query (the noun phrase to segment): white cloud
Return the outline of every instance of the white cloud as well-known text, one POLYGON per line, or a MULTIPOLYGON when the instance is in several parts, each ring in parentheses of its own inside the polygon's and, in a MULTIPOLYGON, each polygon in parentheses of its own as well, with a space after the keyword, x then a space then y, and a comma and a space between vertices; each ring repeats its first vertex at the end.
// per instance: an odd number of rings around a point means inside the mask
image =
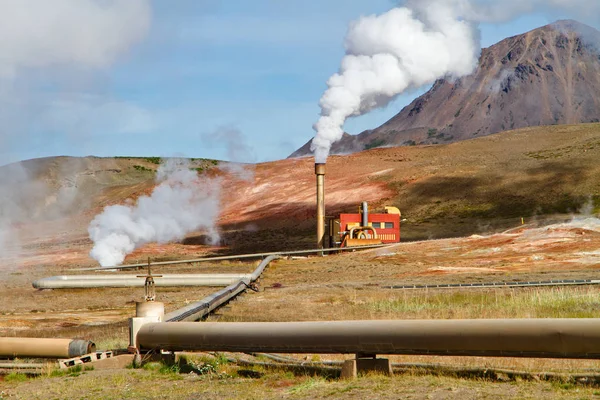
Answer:
POLYGON ((148 0, 51 0, 0 0, 0 74, 5 77, 15 76, 21 68, 32 68, 62 65, 74 65, 91 68, 103 68, 109 66, 119 56, 144 37, 150 25, 151 11, 148 0))
POLYGON ((97 84, 98 78, 135 45, 145 37, 150 27, 152 13, 149 0, 0 0, 0 90, 0 144, 3 154, 11 159, 11 143, 27 141, 35 142, 36 135, 95 133, 122 133, 145 132, 154 126, 151 113, 131 103, 113 99, 102 86, 97 84), (98 94, 91 95, 85 92, 93 88, 98 94))

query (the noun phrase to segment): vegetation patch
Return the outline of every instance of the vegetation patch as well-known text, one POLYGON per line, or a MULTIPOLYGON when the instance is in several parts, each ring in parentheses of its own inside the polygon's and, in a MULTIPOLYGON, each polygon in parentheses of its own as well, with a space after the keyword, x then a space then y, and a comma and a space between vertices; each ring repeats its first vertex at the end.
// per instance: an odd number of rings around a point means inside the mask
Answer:
POLYGON ((28 379, 27 375, 19 372, 11 372, 4 377, 4 381, 7 382, 23 382, 27 380, 28 379))
POLYGON ((367 144, 365 144, 364 149, 367 150, 380 147, 385 145, 386 143, 387 142, 383 139, 373 139, 372 141, 367 144))
POLYGON ((308 378, 303 382, 299 384, 288 389, 288 393, 293 394, 299 394, 304 392, 309 391, 325 384, 326 384, 325 379, 317 377, 318 378, 308 378))
POLYGON ((90 371, 94 370, 94 365, 80 365, 82 364, 65 369, 59 369, 57 368, 49 370, 48 376, 53 377, 62 377, 66 376, 73 377, 77 377, 86 371, 90 371))
POLYGON ((139 165, 134 165, 133 168, 139 171, 148 172, 155 172, 155 170, 139 165))
POLYGON ((144 157, 146 158, 142 158, 146 161, 153 164, 160 165, 162 160, 160 157, 144 157))

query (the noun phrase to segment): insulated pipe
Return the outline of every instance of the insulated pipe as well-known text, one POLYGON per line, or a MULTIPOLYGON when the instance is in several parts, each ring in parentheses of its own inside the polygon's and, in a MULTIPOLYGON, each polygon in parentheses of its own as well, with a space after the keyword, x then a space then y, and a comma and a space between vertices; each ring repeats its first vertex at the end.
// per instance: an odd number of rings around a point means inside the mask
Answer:
POLYGON ((563 358, 600 358, 600 319, 484 319, 478 320, 409 320, 363 321, 224 323, 152 323, 143 325, 137 335, 138 345, 144 349, 212 351, 285 353, 362 354, 368 355, 383 354, 530 357, 563 358))
POLYGON ((324 245, 325 223, 325 198, 324 189, 325 163, 315 163, 315 169, 317 188, 317 194, 316 198, 317 202, 317 249, 323 249, 324 245))
POLYGON ((187 321, 196 321, 201 319, 220 306, 229 301, 248 288, 252 282, 255 282, 261 275, 266 267, 274 260, 281 257, 272 255, 267 257, 262 261, 248 278, 245 278, 194 303, 165 315, 163 320, 168 322, 187 321))
MULTIPOLYGON (((57 289, 80 288, 95 288, 108 287, 112 288, 133 287, 144 287, 145 281, 141 275, 121 274, 114 275, 89 275, 55 276, 37 280, 32 283, 33 287, 39 289, 57 289)), ((250 274, 167 274, 154 277, 155 286, 160 287, 187 286, 226 286, 241 279, 249 278, 250 274)))
MULTIPOLYGON (((291 251, 275 252, 257 253, 227 256, 211 257, 197 259, 193 259, 172 261, 153 262, 152 267, 161 266, 184 264, 226 260, 234 260, 254 258, 263 258, 271 255, 282 256, 288 256, 306 254, 329 252, 335 252, 356 250, 354 248, 335 248, 331 249, 321 249, 301 250, 291 251)), ((109 269, 113 270, 136 269, 147 267, 147 263, 143 264, 132 264, 110 267, 104 267, 82 268, 73 269, 73 271, 100 271, 109 269)), ((369 246, 369 248, 384 247, 388 247, 391 245, 383 244, 369 246)), ((365 249, 365 247, 361 247, 360 249, 365 249)))
POLYGON ((71 358, 80 356, 94 352, 96 348, 95 344, 89 340, 71 339, 39 338, 0 337, 0 357, 18 358, 71 358))

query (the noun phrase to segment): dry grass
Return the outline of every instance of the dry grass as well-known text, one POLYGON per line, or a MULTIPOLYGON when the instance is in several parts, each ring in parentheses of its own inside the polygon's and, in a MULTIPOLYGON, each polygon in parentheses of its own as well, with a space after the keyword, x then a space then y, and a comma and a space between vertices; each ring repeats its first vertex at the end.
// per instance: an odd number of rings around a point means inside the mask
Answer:
POLYGON ((260 378, 244 378, 228 375, 209 374, 205 375, 189 374, 181 375, 160 367, 137 370, 100 371, 82 371, 76 376, 35 378, 24 382, 17 381, 0 383, 1 396, 22 399, 61 399, 65 398, 108 399, 120 398, 125 399, 151 398, 262 399, 288 398, 293 399, 337 398, 342 399, 394 399, 398 398, 417 399, 446 398, 460 399, 471 398, 519 398, 540 399, 593 398, 600 393, 598 389, 561 382, 498 382, 429 375, 423 376, 418 373, 408 373, 389 378, 376 375, 367 375, 351 381, 328 380, 318 375, 299 375, 281 370, 266 370, 262 368, 252 368, 260 378))
POLYGON ((529 288, 507 289, 473 289, 451 290, 443 289, 421 290, 397 290, 359 287, 353 288, 320 287, 296 289, 271 289, 264 292, 248 294, 240 301, 232 303, 231 308, 220 320, 235 321, 275 321, 320 320, 393 319, 459 319, 482 318, 597 318, 600 307, 600 287, 585 287, 529 288))
POLYGON ((373 299, 357 301, 354 305, 369 311, 379 317, 394 319, 451 319, 492 318, 592 318, 597 317, 600 306, 600 290, 596 287, 574 288, 558 287, 556 288, 533 288, 494 290, 473 290, 447 291, 443 290, 403 291, 390 298, 379 300, 373 299))

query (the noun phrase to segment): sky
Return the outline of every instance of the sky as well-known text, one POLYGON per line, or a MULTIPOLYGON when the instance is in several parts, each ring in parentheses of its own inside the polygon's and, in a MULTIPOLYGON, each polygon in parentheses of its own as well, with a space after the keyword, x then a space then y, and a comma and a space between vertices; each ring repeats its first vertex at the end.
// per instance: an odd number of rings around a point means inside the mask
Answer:
MULTIPOLYGON (((337 71, 344 53, 343 40, 350 22, 362 16, 383 13, 399 3, 391 0, 171 0, 124 0, 113 13, 98 0, 80 0, 74 9, 68 0, 0 0, 0 36, 15 39, 0 45, 0 165, 26 159, 50 156, 178 156, 210 158, 243 162, 262 162, 285 158, 315 135, 312 126, 320 116, 318 102, 326 87, 327 78, 337 71), (38 23, 53 12, 59 27, 38 23), (243 151, 232 153, 230 141, 243 151), (15 13, 1 12, 3 7, 15 13)), ((532 13, 505 23, 480 25, 482 45, 486 47, 506 37, 522 33, 558 19, 573 16, 532 13)), ((381 125, 428 88, 424 87, 399 97, 385 108, 348 121, 344 128, 352 135, 381 125)))

